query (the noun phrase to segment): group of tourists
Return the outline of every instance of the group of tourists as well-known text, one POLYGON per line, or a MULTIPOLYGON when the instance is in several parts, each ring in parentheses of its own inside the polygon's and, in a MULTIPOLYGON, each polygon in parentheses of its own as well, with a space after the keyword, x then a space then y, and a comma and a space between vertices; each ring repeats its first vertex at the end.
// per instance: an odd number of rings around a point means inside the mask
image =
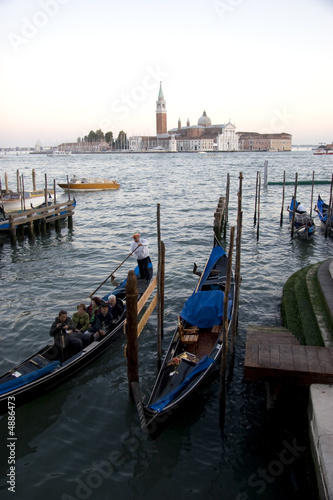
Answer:
MULTIPOLYGON (((91 302, 88 307, 83 303, 77 304, 77 311, 70 317, 65 310, 61 310, 55 319, 50 329, 50 334, 54 339, 54 343, 60 350, 62 354, 62 358, 66 359, 78 353, 85 347, 94 341, 99 341, 113 330, 122 316, 124 311, 124 305, 122 300, 111 294, 108 298, 107 302, 96 296, 92 297, 91 302)), ((150 260, 148 248, 148 241, 140 237, 140 233, 133 233, 129 256, 134 254, 137 258, 140 274, 140 278, 149 281, 150 279, 148 268, 150 260)))
POLYGON ((68 315, 66 310, 61 310, 55 319, 50 329, 50 336, 54 337, 55 345, 63 351, 67 358, 79 352, 93 341, 97 341, 112 331, 123 314, 124 309, 124 305, 122 300, 113 295, 110 295, 107 302, 102 301, 98 296, 93 297, 91 303, 88 308, 82 303, 77 305, 77 311, 73 314, 72 318, 68 315))

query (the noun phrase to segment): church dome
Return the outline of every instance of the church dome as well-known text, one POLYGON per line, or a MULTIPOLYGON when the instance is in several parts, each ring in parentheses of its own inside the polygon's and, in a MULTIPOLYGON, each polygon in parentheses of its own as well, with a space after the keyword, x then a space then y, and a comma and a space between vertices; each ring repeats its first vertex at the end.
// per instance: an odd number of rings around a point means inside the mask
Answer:
POLYGON ((207 111, 204 111, 202 116, 200 117, 198 121, 198 125, 201 126, 206 127, 211 125, 211 121, 209 117, 207 117, 206 112, 207 111))

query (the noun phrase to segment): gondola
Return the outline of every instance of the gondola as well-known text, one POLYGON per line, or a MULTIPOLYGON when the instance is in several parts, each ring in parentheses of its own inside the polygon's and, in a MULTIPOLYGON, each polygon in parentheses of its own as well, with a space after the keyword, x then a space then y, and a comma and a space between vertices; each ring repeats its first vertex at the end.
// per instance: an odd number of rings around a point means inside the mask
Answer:
POLYGON ((319 194, 318 193, 318 198, 317 203, 314 209, 317 213, 320 221, 322 225, 326 230, 327 228, 330 235, 332 233, 333 221, 333 215, 332 210, 330 211, 329 209, 329 205, 326 204, 321 198, 319 194), (330 216, 329 217, 329 212, 330 212, 330 216))
MULTIPOLYGON (((316 228, 314 221, 310 214, 306 212, 301 212, 297 211, 300 203, 296 201, 296 207, 294 217, 294 222, 293 235, 305 239, 310 239, 314 235, 316 228)), ((287 209, 289 213, 289 220, 291 226, 293 219, 294 203, 294 198, 293 196, 290 205, 287 209)))
MULTIPOLYGON (((209 258, 194 291, 185 304, 178 318, 171 342, 168 348, 147 404, 143 404, 140 385, 136 382, 132 384, 133 392, 140 419, 142 429, 153 439, 157 437, 176 412, 197 390, 215 370, 221 355, 223 342, 222 337, 222 328, 225 284, 226 286, 228 258, 223 248, 216 241, 209 258)), ((231 283, 228 306, 228 330, 231 326, 234 298, 234 284, 231 283)))
MULTIPOLYGON (((96 360, 110 348, 115 341, 121 337, 126 316, 126 305, 123 313, 112 331, 97 341, 92 342, 81 351, 68 359, 61 361, 62 356, 57 348, 52 344, 46 345, 27 359, 0 376, 0 415, 6 413, 8 409, 8 403, 15 400, 15 407, 20 406, 32 400, 57 387, 69 379, 81 370, 96 360)), ((116 295, 117 299, 125 300, 126 296, 126 286, 127 278, 121 283, 115 289, 104 296, 102 300, 107 301, 110 294, 116 295)), ((148 281, 138 278, 138 301, 149 284, 148 281)), ((149 262, 149 270, 151 277, 153 272, 152 264, 149 262)), ((137 265, 135 269, 136 276, 139 276, 139 269, 137 265)))

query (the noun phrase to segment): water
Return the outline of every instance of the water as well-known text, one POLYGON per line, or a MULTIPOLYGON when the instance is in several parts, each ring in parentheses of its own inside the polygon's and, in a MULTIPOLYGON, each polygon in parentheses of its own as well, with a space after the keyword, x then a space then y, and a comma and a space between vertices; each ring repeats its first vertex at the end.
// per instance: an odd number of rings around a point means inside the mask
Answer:
MULTIPOLYGON (((59 182, 74 174, 78 176, 114 178, 122 185, 118 192, 78 193, 72 232, 64 224, 60 235, 54 231, 46 238, 38 237, 33 244, 26 239, 13 248, 5 237, 0 253, 1 301, 1 373, 28 356, 49 340, 49 327, 60 309, 65 308, 73 314, 77 303, 88 300, 88 296, 127 256, 133 232, 138 231, 149 240, 151 260, 156 264, 156 222, 157 202, 161 208, 161 235, 166 247, 165 330, 163 349, 167 347, 178 314, 198 279, 192 272, 194 262, 202 269, 211 251, 213 216, 220 195, 224 195, 227 172, 230 176, 229 226, 236 225, 239 172, 243 172, 242 280, 234 375, 228 386, 224 433, 219 428, 218 378, 212 380, 156 441, 151 442, 141 433, 136 409, 129 399, 123 338, 108 354, 58 389, 16 411, 16 499, 87 499, 164 500, 176 495, 185 500, 317 498, 307 432, 306 406, 269 417, 265 410, 265 391, 263 385, 243 382, 243 364, 248 323, 281 325, 280 308, 283 285, 296 270, 332 256, 332 240, 326 240, 319 230, 312 241, 290 241, 286 210, 282 229, 280 225, 282 186, 269 186, 261 191, 260 237, 258 242, 253 224, 256 172, 263 170, 264 160, 269 161, 269 181, 281 181, 285 169, 287 180, 293 180, 297 171, 300 180, 311 179, 313 169, 317 179, 331 179, 333 157, 314 156, 311 151, 288 153, 239 153, 210 156, 198 154, 102 155, 75 155, 63 158, 18 154, 1 161, 1 177, 8 173, 10 188, 15 189, 17 168, 25 177, 25 187, 32 187, 31 172, 35 167, 38 187, 43 187, 45 172, 51 187, 54 178, 59 182), (287 451, 295 442, 302 450, 287 451), (288 465, 280 460, 288 455, 288 465)), ((149 395, 156 373, 156 314, 153 314, 139 340, 140 380, 144 397, 149 395)), ((1 498, 11 498, 7 488, 7 416, 0 418, 1 446, 1 498)), ((311 186, 298 186, 298 198, 310 209, 311 186)), ((313 206, 319 191, 324 201, 329 199, 329 185, 315 187, 313 206)), ((136 262, 131 257, 115 275, 122 279, 136 262)), ((285 209, 295 188, 286 186, 285 209)), ((65 200, 67 196, 59 190, 57 198, 65 200)), ((109 282, 100 291, 108 292, 109 282)))

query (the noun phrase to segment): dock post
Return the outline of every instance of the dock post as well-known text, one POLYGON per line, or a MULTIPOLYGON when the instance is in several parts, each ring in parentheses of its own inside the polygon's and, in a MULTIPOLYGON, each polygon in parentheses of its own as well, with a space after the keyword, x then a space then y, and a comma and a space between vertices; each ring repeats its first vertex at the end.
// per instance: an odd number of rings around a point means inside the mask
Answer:
POLYGON ((222 429, 224 427, 225 409, 225 392, 226 372, 228 349, 228 314, 229 296, 231 283, 232 261, 234 238, 235 227, 232 225, 230 232, 230 241, 229 245, 228 258, 227 273, 226 282, 224 294, 223 315, 222 344, 221 362, 220 369, 220 425, 222 429))
POLYGON ((32 176, 33 190, 36 191, 36 176, 35 169, 32 169, 32 176))
POLYGON ((34 232, 34 226, 33 221, 29 221, 28 224, 28 232, 29 238, 30 240, 34 240, 35 239, 34 232))
POLYGON ((17 181, 17 192, 20 193, 20 176, 18 168, 16 173, 17 181))
POLYGON ((310 210, 310 217, 312 217, 312 209, 313 199, 314 183, 315 172, 313 169, 312 176, 312 184, 311 193, 310 210))
POLYGON ((265 160, 264 165, 264 188, 267 189, 268 185, 268 162, 269 161, 265 160))
POLYGON ((296 201, 297 187, 298 177, 298 173, 296 172, 295 176, 295 180, 294 197, 293 212, 292 216, 291 231, 291 238, 293 238, 294 232, 294 225, 296 209, 296 201))
POLYGON ((14 247, 16 244, 16 229, 15 224, 12 220, 12 216, 10 215, 9 214, 9 219, 10 235, 11 243, 14 247))
POLYGON ((46 221, 45 218, 42 218, 41 221, 41 233, 44 237, 45 235, 46 237, 47 231, 46 221))
POLYGON ((231 352, 233 356, 234 354, 236 337, 238 320, 239 294, 240 285, 241 279, 240 273, 241 261, 241 244, 242 222, 242 218, 243 216, 241 206, 242 208, 242 185, 243 175, 240 171, 239 180, 238 203, 237 232, 236 237, 235 271, 234 279, 235 283, 234 310, 232 321, 232 335, 231 352))
POLYGON ((230 181, 230 175, 231 174, 227 173, 226 196, 225 201, 225 211, 223 225, 223 237, 225 240, 226 236, 228 219, 228 209, 229 201, 230 181))
POLYGON ((127 368, 129 391, 130 397, 134 403, 134 396, 131 384, 134 382, 139 382, 138 357, 137 321, 137 302, 138 292, 136 276, 134 270, 129 270, 126 286, 126 322, 127 344, 127 368))
POLYGON ((158 281, 157 291, 158 311, 158 326, 157 347, 157 351, 158 369, 161 365, 162 353, 162 341, 164 333, 163 329, 164 319, 164 292, 165 270, 165 246, 163 241, 161 241, 160 244, 159 268, 158 281))
POLYGON ((258 193, 258 214, 257 231, 257 242, 259 239, 259 235, 260 217, 260 201, 261 183, 261 174, 259 171, 258 193))
POLYGON ((258 181, 259 173, 257 170, 256 183, 256 187, 255 198, 255 202, 254 219, 254 227, 256 224, 256 220, 257 214, 256 216, 257 206, 258 189, 258 181))
POLYGON ((280 227, 282 227, 283 223, 283 212, 284 208, 285 190, 285 172, 284 170, 283 177, 283 185, 282 202, 280 218, 280 227))
POLYGON ((9 192, 8 177, 7 172, 5 172, 5 188, 7 194, 9 192))

